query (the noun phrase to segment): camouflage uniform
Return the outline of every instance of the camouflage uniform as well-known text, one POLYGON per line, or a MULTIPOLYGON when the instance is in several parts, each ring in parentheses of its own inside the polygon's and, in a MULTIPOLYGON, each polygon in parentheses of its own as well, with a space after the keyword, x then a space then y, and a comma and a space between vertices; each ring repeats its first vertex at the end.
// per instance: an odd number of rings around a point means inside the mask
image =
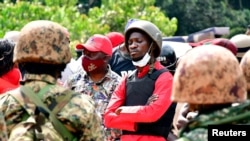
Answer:
POLYGON ((220 109, 222 110, 217 110, 213 112, 204 114, 200 114, 187 124, 180 132, 179 136, 182 137, 177 141, 207 141, 208 137, 208 133, 207 126, 210 125, 230 124, 250 124, 250 101, 246 101, 236 106, 220 109))
POLYGON ((190 104, 197 105, 203 105, 203 106, 216 104, 231 103, 235 103, 240 102, 239 106, 232 106, 226 107, 219 109, 210 110, 202 113, 198 111, 198 115, 185 126, 181 130, 178 141, 206 141, 208 138, 208 125, 231 124, 235 124, 242 123, 240 124, 250 123, 250 102, 246 100, 246 82, 243 75, 238 62, 236 58, 230 51, 225 48, 219 46, 211 45, 206 45, 193 49, 184 55, 177 67, 174 79, 172 98, 173 101, 180 102, 186 102, 190 104), (242 116, 247 113, 249 113, 248 115, 242 116))
MULTIPOLYGON (((80 140, 88 141, 89 140, 96 140, 101 141, 103 140, 100 125, 100 118, 96 116, 95 111, 94 103, 89 96, 83 95, 72 91, 71 95, 75 95, 62 109, 58 114, 58 118, 60 119, 62 123, 71 129, 75 132, 82 135, 80 140)), ((19 124, 27 114, 19 102, 15 100, 15 98, 10 95, 6 94, 1 100, 2 106, 1 104, 1 109, 4 113, 7 123, 8 134, 11 130, 18 122, 19 124)), ((56 84, 57 80, 49 75, 41 75, 25 74, 26 80, 36 80, 25 84, 25 86, 29 86, 36 93, 40 91, 45 85, 52 84, 56 84)), ((60 86, 55 85, 52 90, 45 94, 43 98, 44 103, 47 105, 55 104, 55 97, 61 94, 66 89, 60 86)), ((26 136, 20 137, 18 139, 33 138, 32 129, 30 133, 26 133, 26 136)), ((18 133, 15 134, 18 135, 18 133)), ((30 109, 33 110, 35 109, 30 109)))
MULTIPOLYGON (((91 96, 95 102, 96 106, 96 110, 101 119, 103 115, 112 94, 116 87, 119 83, 121 79, 121 77, 110 69, 110 65, 109 68, 108 72, 104 78, 101 81, 97 83, 92 81, 85 71, 82 69, 80 70, 76 73, 69 77, 65 84, 73 90, 82 94, 91 96)), ((106 129, 104 126, 104 130, 107 138, 111 138, 111 132, 118 134, 121 134, 120 130, 112 129, 106 129)))
POLYGON ((0 141, 7 141, 7 133, 6 130, 7 132, 6 125, 3 114, 2 113, 1 111, 0 114, 0 141))
MULTIPOLYGON (((62 93, 67 89, 57 84, 57 77, 46 74, 33 74, 26 72, 24 83, 23 85, 31 88, 36 93, 42 90, 47 84, 51 85, 51 88, 41 97, 41 101, 50 108, 63 102, 55 99, 61 95, 72 95, 71 99, 64 105, 56 115, 57 117, 74 136, 78 137, 78 140, 91 141, 103 141, 104 139, 101 127, 101 120, 97 115, 95 111, 94 102, 91 97, 77 93, 69 90, 68 93, 62 93)), ((41 21, 32 21, 23 27, 20 33, 20 37, 14 52, 14 62, 21 63, 41 63, 50 64, 67 64, 71 58, 69 47, 69 35, 65 28, 55 22, 39 20, 41 21)), ((34 131, 32 130, 25 131, 26 127, 23 127, 23 131, 19 129, 12 131, 13 127, 19 123, 29 118, 27 111, 32 111, 34 114, 36 108, 33 102, 26 99, 21 95, 27 107, 24 109, 19 101, 12 96, 13 93, 20 93, 20 89, 16 89, 8 92, 0 99, 0 110, 3 111, 6 121, 8 134, 12 133, 9 140, 33 140, 34 136, 34 131)), ((54 132, 46 132, 45 140, 63 140, 56 138, 54 132)))

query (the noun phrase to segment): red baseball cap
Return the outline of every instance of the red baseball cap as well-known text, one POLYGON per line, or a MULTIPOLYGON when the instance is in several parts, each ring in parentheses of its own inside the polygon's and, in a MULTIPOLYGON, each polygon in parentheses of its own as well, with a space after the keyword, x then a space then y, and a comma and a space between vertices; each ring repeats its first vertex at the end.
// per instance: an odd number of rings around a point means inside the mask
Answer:
POLYGON ((214 39, 206 39, 196 43, 189 43, 193 48, 201 45, 211 44, 220 46, 224 47, 228 49, 235 55, 236 55, 238 50, 236 46, 233 42, 228 39, 224 38, 216 38, 214 39))
POLYGON ((83 51, 83 47, 79 44, 78 43, 75 47, 75 51, 80 51, 78 52, 83 51))
POLYGON ((85 44, 80 44, 76 45, 76 48, 79 49, 86 49, 93 52, 97 52, 99 51, 104 53, 110 56, 112 56, 112 44, 108 37, 107 37, 104 35, 98 34, 94 34, 93 36, 89 38, 85 44))
POLYGON ((109 32, 106 36, 109 38, 112 44, 113 48, 123 43, 125 39, 124 40, 124 35, 122 33, 116 32, 109 32))

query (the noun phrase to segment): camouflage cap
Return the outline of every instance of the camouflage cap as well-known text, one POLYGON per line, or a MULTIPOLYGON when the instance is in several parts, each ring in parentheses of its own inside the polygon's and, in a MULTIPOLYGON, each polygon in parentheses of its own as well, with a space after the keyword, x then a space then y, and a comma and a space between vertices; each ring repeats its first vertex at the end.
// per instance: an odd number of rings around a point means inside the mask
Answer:
POLYGON ((29 62, 39 63, 54 64, 67 64, 70 60, 71 58, 71 54, 69 46, 70 41, 69 38, 69 34, 66 28, 57 23, 50 21, 42 20, 38 20, 36 21, 32 21, 27 24, 22 28, 20 32, 20 36, 16 46, 14 50, 14 56, 13 61, 16 62, 20 63, 29 62))
POLYGON ((240 61, 240 66, 242 70, 244 75, 247 82, 247 89, 250 90, 250 50, 248 50, 243 56, 241 62, 240 61))
POLYGON ((173 91, 171 99, 178 102, 187 102, 193 104, 214 104, 229 103, 238 102, 246 100, 246 82, 243 75, 238 62, 235 56, 226 48, 214 45, 203 45, 199 47, 194 48, 185 54, 178 64, 174 77, 173 86, 173 91))

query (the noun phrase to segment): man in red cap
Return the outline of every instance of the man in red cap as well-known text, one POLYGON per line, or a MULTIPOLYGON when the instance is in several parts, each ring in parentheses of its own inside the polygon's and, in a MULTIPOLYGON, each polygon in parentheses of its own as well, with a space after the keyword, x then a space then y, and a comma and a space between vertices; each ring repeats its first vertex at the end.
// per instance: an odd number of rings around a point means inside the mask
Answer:
POLYGON ((110 40, 112 44, 113 49, 114 48, 123 43, 124 41, 124 35, 122 33, 118 32, 110 32, 107 34, 106 35, 110 40))
MULTIPOLYGON (((83 51, 82 63, 82 69, 77 72, 69 77, 69 79, 65 82, 65 86, 66 86, 77 92, 84 94, 89 95, 93 98, 96 103, 96 110, 101 117, 102 117, 107 105, 114 90, 119 83, 121 78, 118 74, 112 71, 108 63, 112 55, 112 45, 110 40, 105 35, 95 34, 87 40, 86 44, 78 44, 77 46, 78 50, 80 47, 83 51)), ((120 133, 119 130, 113 129, 108 129, 103 126, 105 133, 107 136, 107 140, 110 140, 119 137, 120 133)))

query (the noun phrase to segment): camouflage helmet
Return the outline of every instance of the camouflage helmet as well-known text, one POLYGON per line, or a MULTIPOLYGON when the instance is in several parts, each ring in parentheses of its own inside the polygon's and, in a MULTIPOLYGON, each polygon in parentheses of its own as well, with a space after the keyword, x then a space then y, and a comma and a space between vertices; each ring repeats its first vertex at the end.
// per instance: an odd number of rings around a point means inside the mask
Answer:
POLYGON ((50 21, 42 20, 38 20, 36 21, 32 21, 27 24, 22 28, 20 32, 20 36, 16 46, 14 50, 14 56, 13 60, 14 62, 23 63, 29 62, 50 64, 66 64, 70 61, 71 57, 71 54, 69 46, 70 41, 69 38, 69 34, 66 28, 57 23, 50 21))
POLYGON ((244 75, 247 82, 247 89, 250 90, 250 50, 248 50, 243 56, 240 63, 240 66, 242 70, 244 75))
POLYGON ((161 32, 156 25, 148 21, 142 20, 138 20, 133 22, 127 27, 127 29, 125 31, 125 46, 128 47, 128 41, 129 35, 134 29, 138 29, 144 31, 156 44, 158 49, 155 53, 155 57, 158 57, 160 55, 162 44, 162 36, 161 32))
POLYGON ((240 102, 246 100, 246 82, 243 75, 238 62, 235 56, 227 49, 223 47, 215 45, 203 45, 199 47, 194 48, 185 54, 180 61, 178 65, 174 76, 173 85, 173 91, 171 99, 178 102, 187 102, 191 104, 216 104, 229 103, 240 102))

